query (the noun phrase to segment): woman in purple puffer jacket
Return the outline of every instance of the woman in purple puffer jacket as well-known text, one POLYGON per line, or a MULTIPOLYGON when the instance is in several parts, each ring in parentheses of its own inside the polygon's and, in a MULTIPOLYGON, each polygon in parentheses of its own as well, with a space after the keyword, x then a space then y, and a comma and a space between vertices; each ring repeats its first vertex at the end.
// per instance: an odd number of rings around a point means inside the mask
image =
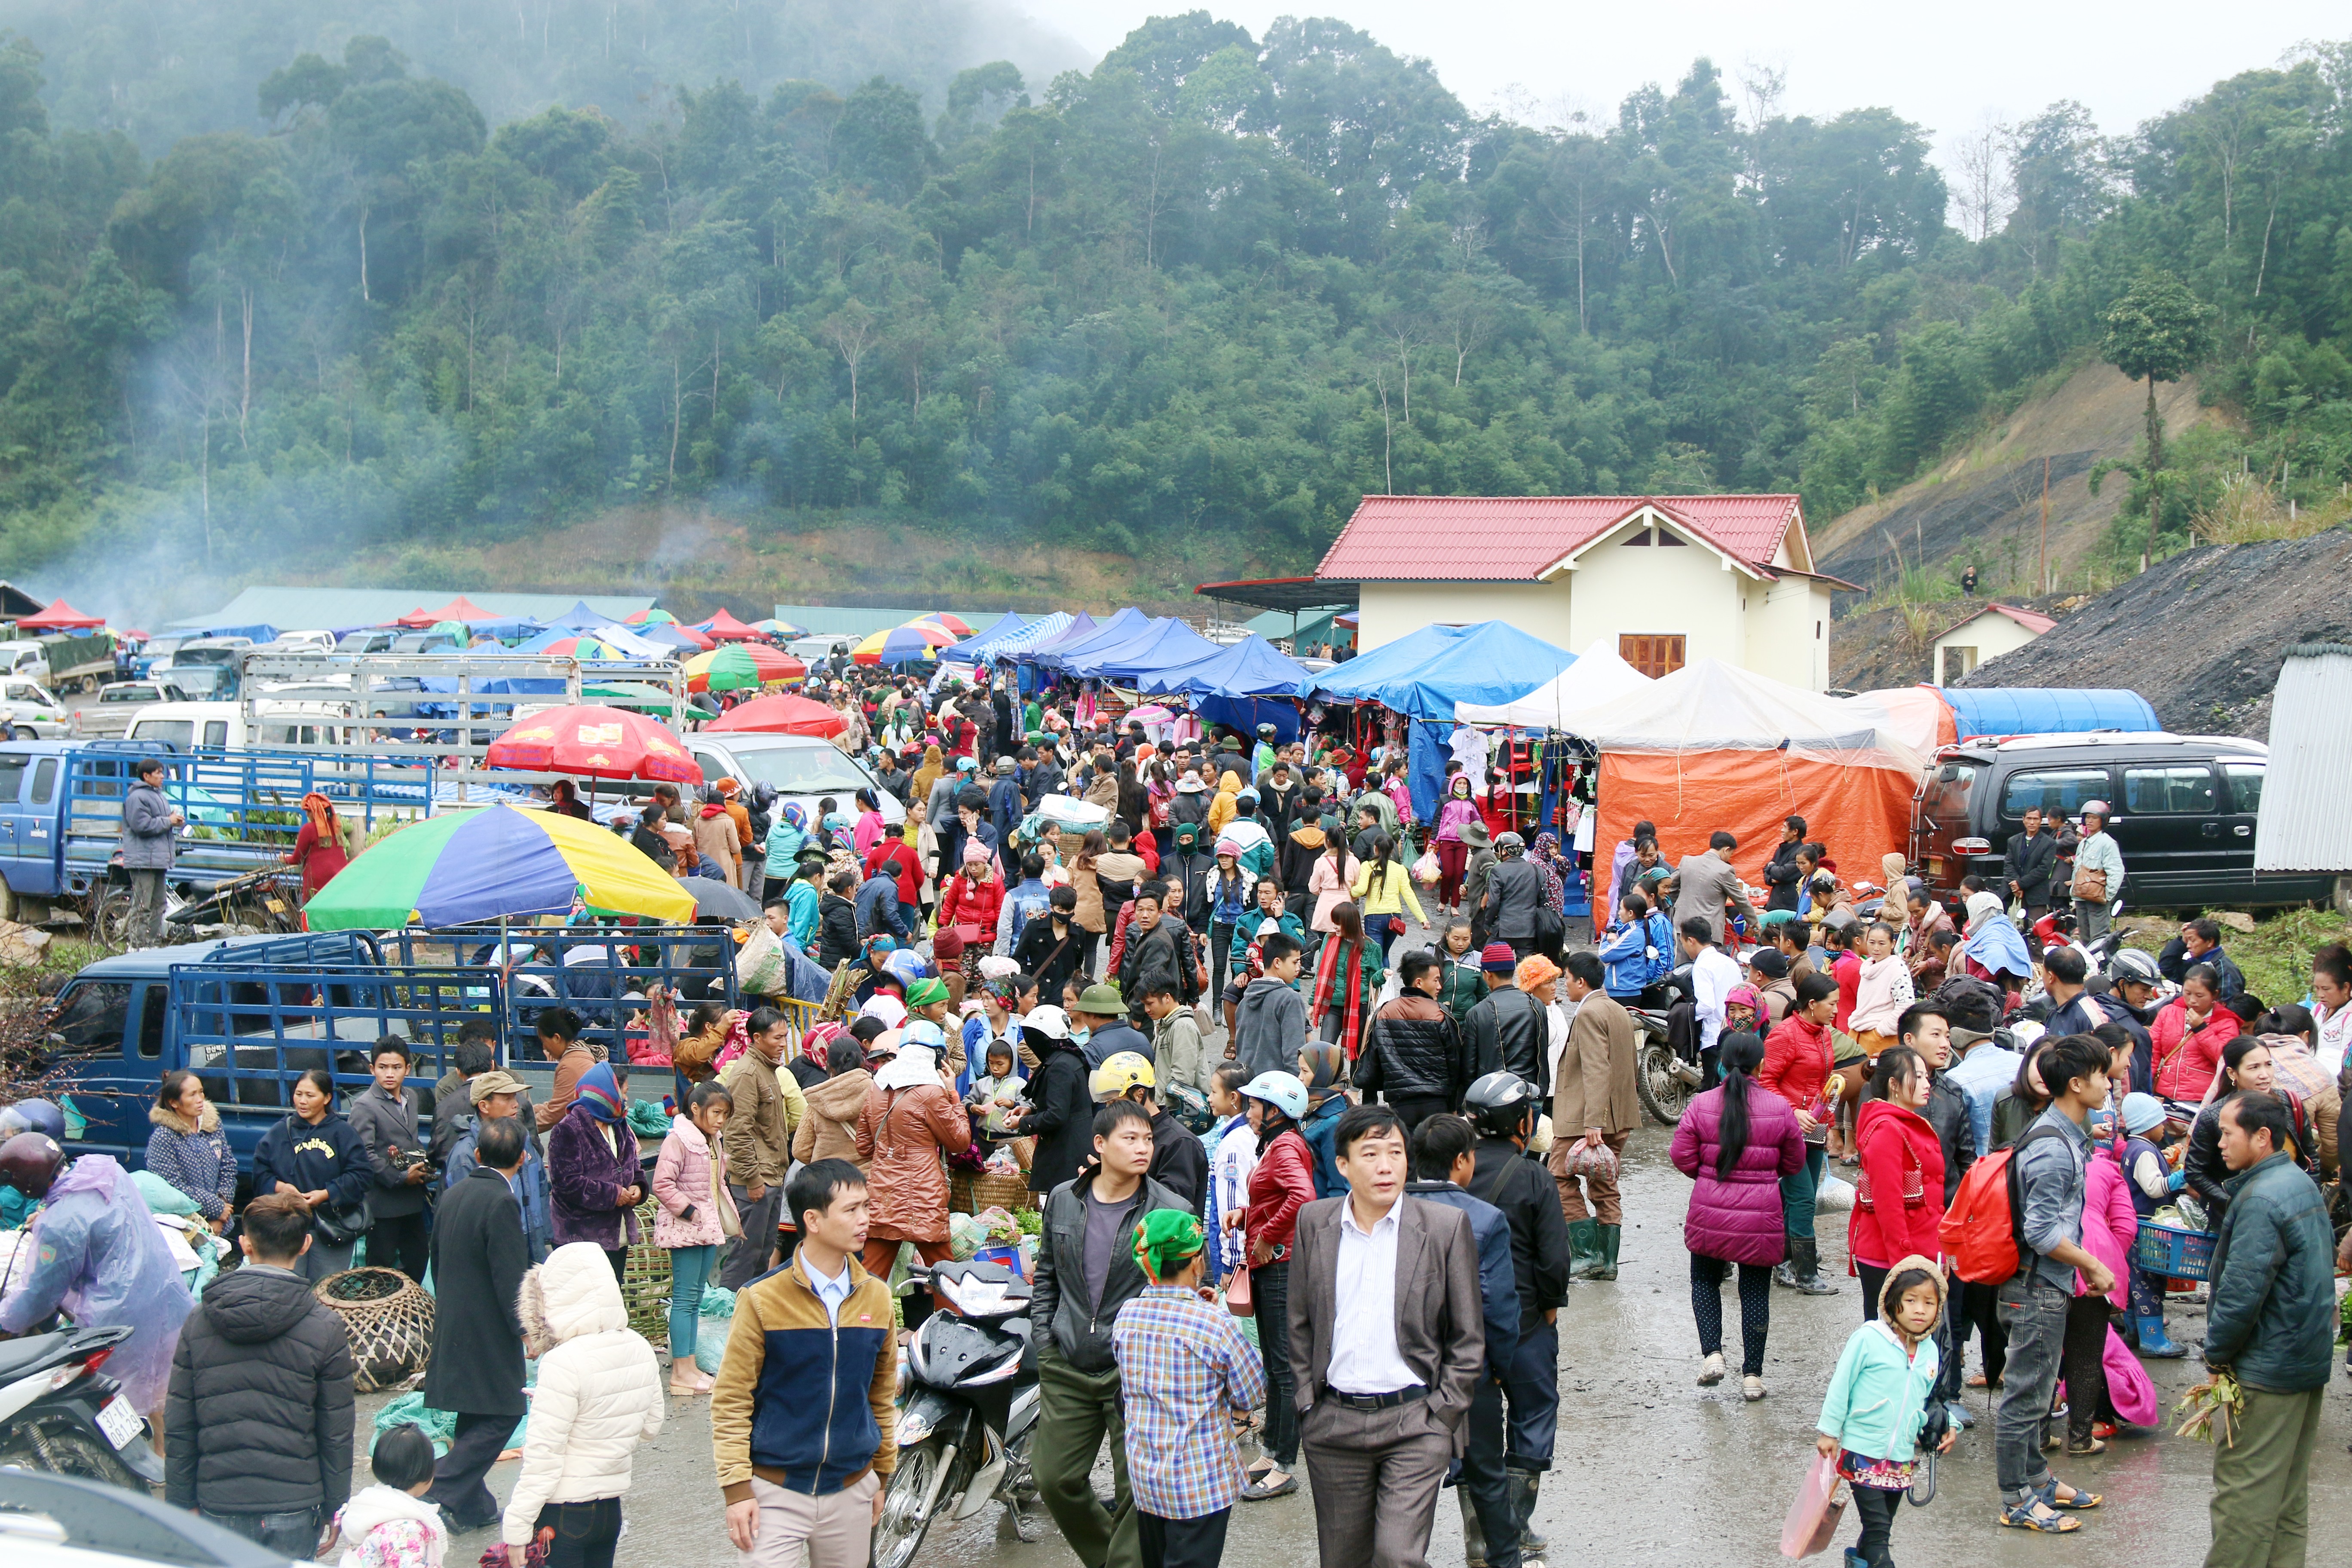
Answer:
POLYGON ((624 1277, 626 1247, 639 1238, 635 1208, 644 1196, 645 1178, 635 1133, 628 1122, 621 1084, 612 1063, 597 1062, 580 1078, 576 1100, 550 1131, 547 1142, 554 1242, 558 1246, 585 1240, 606 1251, 617 1279, 624 1277))
POLYGON ((1784 1258, 1786 1244, 1779 1182, 1803 1166, 1804 1139, 1790 1106, 1777 1095, 1754 1089, 1750 1077, 1762 1064, 1765 1045, 1756 1034, 1727 1032, 1720 1041, 1721 1086, 1695 1097, 1677 1123, 1670 1152, 1675 1167, 1696 1181, 1685 1218, 1685 1243, 1691 1254, 1692 1300, 1704 1357, 1698 1383, 1710 1387, 1723 1379, 1721 1287, 1727 1268, 1737 1265, 1743 1324, 1743 1396, 1751 1402, 1766 1396, 1761 1373, 1769 1323, 1771 1268, 1784 1258))

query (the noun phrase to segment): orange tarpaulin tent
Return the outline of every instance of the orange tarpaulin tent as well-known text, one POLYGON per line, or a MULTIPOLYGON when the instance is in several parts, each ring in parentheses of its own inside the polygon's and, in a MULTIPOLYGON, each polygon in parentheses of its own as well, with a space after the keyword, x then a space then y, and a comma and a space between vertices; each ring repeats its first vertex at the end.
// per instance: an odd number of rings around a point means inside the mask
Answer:
POLYGON ((1730 861, 1753 886, 1763 887, 1762 870, 1790 814, 1807 819, 1809 837, 1824 844, 1847 880, 1877 880, 1881 856, 1906 848, 1911 804, 1925 763, 1885 725, 1885 713, 1853 707, 1713 660, 1700 660, 1623 698, 1567 717, 1563 727, 1592 742, 1600 755, 1594 863, 1604 868, 1637 819, 1653 821, 1669 863, 1705 851, 1714 831, 1729 831, 1738 842, 1730 861))

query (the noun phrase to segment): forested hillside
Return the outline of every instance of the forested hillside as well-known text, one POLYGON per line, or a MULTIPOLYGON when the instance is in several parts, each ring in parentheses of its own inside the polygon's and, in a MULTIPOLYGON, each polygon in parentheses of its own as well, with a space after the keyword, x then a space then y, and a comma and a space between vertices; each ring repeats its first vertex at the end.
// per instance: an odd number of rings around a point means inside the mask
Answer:
POLYGON ((125 133, 52 123, 37 51, 19 40, 0 55, 0 571, 67 557, 112 572, 285 569, 366 551, 470 548, 645 501, 693 503, 796 535, 844 517, 1055 545, 1303 570, 1365 490, 1499 492, 1801 488, 1818 519, 1894 486, 2036 383, 2098 352, 2111 304, 2151 268, 2177 274, 2202 315, 2200 384, 2234 412, 2165 448, 2166 474, 2137 474, 2115 548, 2136 554, 2151 509, 2173 536, 2242 468, 2311 501, 2336 490, 2352 461, 2352 46, 2240 77, 2124 139, 2102 139, 2075 105, 2057 104, 1982 154, 1957 195, 1929 160, 1928 132, 1866 102, 1827 121, 1784 115, 1700 59, 1679 83, 1632 94, 1613 119, 1553 133, 1469 115, 1428 68, 1334 21, 1282 21, 1262 39, 1200 13, 1148 24, 1091 72, 1031 83, 1005 63, 965 69, 930 98, 880 76, 845 92, 799 80, 755 96, 725 73, 647 102, 583 78, 580 102, 501 122, 377 37, 284 59, 261 79, 255 108, 268 130, 190 134, 148 163, 125 133))

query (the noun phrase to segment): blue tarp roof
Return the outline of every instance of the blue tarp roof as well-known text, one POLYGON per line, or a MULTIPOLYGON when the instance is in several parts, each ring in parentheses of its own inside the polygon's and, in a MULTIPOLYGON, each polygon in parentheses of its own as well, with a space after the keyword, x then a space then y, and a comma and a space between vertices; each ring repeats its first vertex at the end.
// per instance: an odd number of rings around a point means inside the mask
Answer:
POLYGON ((1066 668, 1071 658, 1113 649, 1127 643, 1148 627, 1151 619, 1133 606, 1121 609, 1106 621, 1097 624, 1092 635, 1083 638, 1065 637, 1050 647, 1042 647, 1033 651, 1043 664, 1066 668))
POLYGON ((575 630, 593 629, 605 626, 622 624, 620 617, 608 616, 592 607, 583 599, 578 601, 568 610, 551 619, 549 624, 552 626, 566 627, 575 630))
POLYGON ((1123 681, 1133 680, 1161 669, 1178 668, 1212 656, 1218 647, 1181 620, 1171 618, 1153 623, 1151 631, 1111 653, 1085 656, 1083 662, 1085 672, 1123 681))
POLYGON ((1953 708, 1958 738, 2098 731, 2156 731, 2164 729, 2152 707, 2138 693, 2124 689, 1938 689, 1939 695, 1953 708))
POLYGON ((1008 611, 996 622, 961 643, 940 651, 940 658, 964 662, 972 662, 983 657, 1001 641, 1013 637, 1039 619, 1008 611))
POLYGON ((1231 697, 1288 696, 1311 677, 1305 668, 1273 647, 1265 637, 1255 634, 1191 663, 1161 669, 1141 679, 1139 690, 1155 694, 1181 692, 1231 697))
POLYGON ((1299 697, 1344 700, 1371 700, 1414 719, 1452 724, 1456 702, 1499 703, 1510 701, 1550 680, 1574 662, 1575 656, 1497 620, 1464 626, 1430 626, 1309 679, 1297 688, 1299 697))

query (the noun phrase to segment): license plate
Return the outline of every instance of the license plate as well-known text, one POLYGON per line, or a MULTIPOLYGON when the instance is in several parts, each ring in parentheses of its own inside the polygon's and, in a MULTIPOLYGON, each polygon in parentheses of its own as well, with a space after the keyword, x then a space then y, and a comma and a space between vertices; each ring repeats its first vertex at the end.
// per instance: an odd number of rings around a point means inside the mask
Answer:
POLYGON ((143 1424, 142 1418, 125 1399, 119 1395, 109 1400, 97 1413, 97 1426, 116 1449, 122 1449, 142 1434, 143 1424))

